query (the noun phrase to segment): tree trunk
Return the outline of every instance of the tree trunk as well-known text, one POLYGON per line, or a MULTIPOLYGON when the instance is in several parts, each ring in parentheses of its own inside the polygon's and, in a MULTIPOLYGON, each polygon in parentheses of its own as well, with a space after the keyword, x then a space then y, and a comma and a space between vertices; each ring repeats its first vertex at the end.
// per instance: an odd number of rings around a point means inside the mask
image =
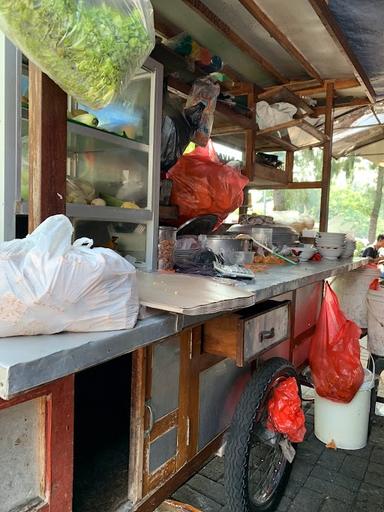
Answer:
POLYGON ((285 190, 274 189, 273 192, 274 210, 277 211, 285 211, 287 210, 286 197, 285 190))
POLYGON ((369 243, 373 243, 376 238, 376 234, 378 218, 381 206, 383 192, 384 176, 384 167, 379 166, 378 171, 377 184, 376 188, 374 202, 370 217, 369 232, 368 237, 369 243))

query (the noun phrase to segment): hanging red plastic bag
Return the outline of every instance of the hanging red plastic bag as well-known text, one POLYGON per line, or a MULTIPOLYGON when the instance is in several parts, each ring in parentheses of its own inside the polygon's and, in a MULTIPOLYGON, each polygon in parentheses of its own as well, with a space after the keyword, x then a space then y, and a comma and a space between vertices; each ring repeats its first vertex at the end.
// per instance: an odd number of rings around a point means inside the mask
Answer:
POLYGON ((268 403, 268 417, 267 426, 269 430, 276 431, 287 436, 290 441, 295 443, 302 442, 306 433, 305 420, 305 416, 301 404, 301 400, 296 379, 294 377, 290 377, 285 380, 276 386, 272 396, 268 403))
POLYGON ((231 167, 220 163, 211 141, 203 148, 197 148, 192 152, 182 156, 176 164, 168 172, 167 177, 173 181, 171 203, 179 207, 179 220, 180 224, 200 215, 211 214, 218 215, 220 224, 232 212, 243 204, 243 189, 248 183, 249 179, 231 167))
POLYGON ((359 389, 364 379, 364 371, 360 359, 360 347, 359 340, 362 330, 352 321, 347 319, 340 308, 338 298, 330 286, 326 284, 325 294, 319 318, 311 344, 309 359, 313 380, 317 394, 325 398, 338 402, 347 403, 351 401, 359 389))

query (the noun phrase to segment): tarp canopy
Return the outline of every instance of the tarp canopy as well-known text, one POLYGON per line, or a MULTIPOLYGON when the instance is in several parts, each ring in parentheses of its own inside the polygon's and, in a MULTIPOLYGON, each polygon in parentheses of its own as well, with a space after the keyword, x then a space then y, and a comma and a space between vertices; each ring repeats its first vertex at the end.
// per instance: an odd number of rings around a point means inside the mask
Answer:
POLYGON ((349 44, 365 70, 377 96, 384 96, 384 40, 383 36, 384 16, 384 5, 382 0, 329 0, 328 6, 348 40, 349 44))

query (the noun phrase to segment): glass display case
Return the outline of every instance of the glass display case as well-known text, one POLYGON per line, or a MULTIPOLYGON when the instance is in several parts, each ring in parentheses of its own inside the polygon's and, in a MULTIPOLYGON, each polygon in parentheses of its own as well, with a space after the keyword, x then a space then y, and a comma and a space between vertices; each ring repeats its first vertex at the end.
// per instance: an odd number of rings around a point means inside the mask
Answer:
MULTIPOLYGON (((161 119, 162 109, 162 65, 149 57, 142 69, 136 74, 124 96, 103 109, 94 111, 68 98, 67 142, 67 214, 74 224, 74 238, 85 236, 93 239, 95 246, 111 247, 135 263, 138 267, 152 270, 156 268, 160 169, 161 119)), ((28 64, 23 60, 20 83, 21 121, 20 168, 18 182, 17 213, 28 214, 28 64)))

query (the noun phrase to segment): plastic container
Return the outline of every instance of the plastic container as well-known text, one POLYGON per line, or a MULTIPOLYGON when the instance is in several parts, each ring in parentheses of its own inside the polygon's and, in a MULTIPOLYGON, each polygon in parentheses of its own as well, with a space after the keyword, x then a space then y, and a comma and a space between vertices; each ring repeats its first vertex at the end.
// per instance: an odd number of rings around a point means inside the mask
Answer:
POLYGON ((243 265, 250 264, 252 263, 254 258, 255 252, 249 251, 235 251, 230 254, 229 258, 231 262, 231 264, 243 265))
POLYGON ((256 227, 251 229, 251 236, 264 245, 271 249, 272 249, 273 229, 269 228, 258 228, 256 227))
POLYGON ((373 355, 384 356, 384 288, 380 288, 379 290, 369 290, 367 295, 368 317, 368 348, 373 355))
POLYGON ((177 228, 173 227, 165 226, 159 226, 158 249, 158 270, 172 270, 174 267, 174 253, 175 249, 176 241, 177 228))
POLYGON ((358 392, 350 403, 345 404, 332 401, 319 396, 315 392, 315 410, 314 414, 315 424, 315 436, 321 441, 326 444, 333 442, 338 449, 356 450, 364 448, 367 444, 370 413, 371 391, 374 386, 374 373, 366 369, 364 381, 358 392))

